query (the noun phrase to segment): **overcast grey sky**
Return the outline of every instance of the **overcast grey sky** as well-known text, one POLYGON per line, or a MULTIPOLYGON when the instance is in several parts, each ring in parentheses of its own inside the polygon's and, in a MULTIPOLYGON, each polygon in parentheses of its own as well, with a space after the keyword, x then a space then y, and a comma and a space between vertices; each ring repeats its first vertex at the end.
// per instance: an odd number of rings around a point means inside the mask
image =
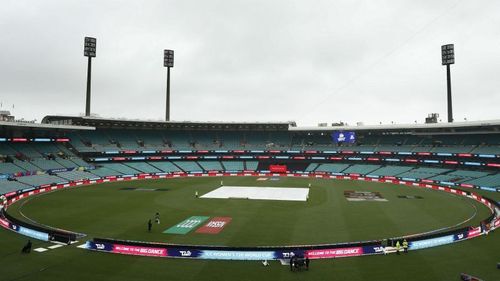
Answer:
POLYGON ((86 62, 83 52, 83 36, 97 37, 97 58, 93 59, 92 112, 104 117, 151 119, 164 119, 166 70, 163 66, 163 49, 175 49, 175 65, 171 73, 171 120, 234 121, 279 121, 294 120, 300 125, 312 125, 321 122, 347 121, 352 124, 361 120, 367 124, 396 122, 405 123, 422 122, 428 113, 437 112, 446 120, 446 70, 440 63, 440 45, 455 43, 456 63, 452 68, 455 120, 500 119, 500 1, 431 0, 419 1, 388 0, 298 1, 183 0, 173 1, 79 1, 3 0, 0 15, 2 51, 0 55, 0 97, 3 107, 20 118, 41 120, 43 116, 51 114, 79 115, 85 110, 86 62))

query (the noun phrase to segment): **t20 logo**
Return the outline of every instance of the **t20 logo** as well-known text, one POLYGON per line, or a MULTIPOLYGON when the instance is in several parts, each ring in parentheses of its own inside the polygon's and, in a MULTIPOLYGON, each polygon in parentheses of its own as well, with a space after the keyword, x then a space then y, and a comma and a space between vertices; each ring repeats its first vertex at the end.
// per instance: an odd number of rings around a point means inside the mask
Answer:
POLYGON ((192 253, 189 251, 179 251, 181 255, 181 256, 186 257, 191 256, 192 253))

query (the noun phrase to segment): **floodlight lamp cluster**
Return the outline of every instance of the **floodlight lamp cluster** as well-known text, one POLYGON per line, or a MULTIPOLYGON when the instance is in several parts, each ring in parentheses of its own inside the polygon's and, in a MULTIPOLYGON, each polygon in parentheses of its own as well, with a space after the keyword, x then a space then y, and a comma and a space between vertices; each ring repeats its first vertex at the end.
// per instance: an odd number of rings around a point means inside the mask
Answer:
POLYGON ((449 44, 441 46, 442 60, 442 65, 450 65, 455 63, 454 50, 454 45, 452 44, 449 44))
POLYGON ((96 57, 96 38, 90 37, 85 37, 84 42, 84 56, 89 57, 96 57))
POLYGON ((172 50, 164 50, 164 67, 173 67, 174 65, 174 51, 172 50))

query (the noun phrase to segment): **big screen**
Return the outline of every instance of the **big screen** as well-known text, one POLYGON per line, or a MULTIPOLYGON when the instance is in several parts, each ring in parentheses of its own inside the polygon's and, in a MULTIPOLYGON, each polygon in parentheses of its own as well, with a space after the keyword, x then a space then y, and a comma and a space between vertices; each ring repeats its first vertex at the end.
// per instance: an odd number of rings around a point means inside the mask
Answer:
POLYGON ((338 143, 355 143, 356 141, 356 136, 355 132, 349 131, 337 131, 332 133, 333 142, 338 143))

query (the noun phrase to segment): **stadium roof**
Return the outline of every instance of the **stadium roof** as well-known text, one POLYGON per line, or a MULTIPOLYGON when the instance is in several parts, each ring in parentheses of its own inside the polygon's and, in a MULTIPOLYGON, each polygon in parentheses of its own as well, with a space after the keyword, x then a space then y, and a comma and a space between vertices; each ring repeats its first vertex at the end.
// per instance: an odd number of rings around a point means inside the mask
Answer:
POLYGON ((104 118, 92 116, 88 117, 84 116, 54 116, 50 115, 43 118, 42 123, 47 124, 63 124, 81 126, 91 126, 99 128, 125 128, 148 129, 169 129, 190 130, 194 130, 198 129, 203 130, 286 130, 291 126, 296 126, 294 122, 291 121, 287 122, 218 122, 196 121, 165 121, 143 120, 122 119, 104 118))
POLYGON ((290 127, 290 131, 417 131, 423 131, 427 132, 430 131, 457 132, 470 131, 495 132, 500 133, 500 120, 487 120, 483 121, 471 121, 448 123, 434 123, 412 124, 386 124, 378 125, 336 126, 312 126, 290 127))
POLYGON ((0 127, 2 128, 21 129, 48 129, 71 130, 95 130, 95 127, 89 126, 79 126, 59 124, 49 124, 29 122, 15 121, 0 121, 0 127))
POLYGON ((101 128, 134 129, 162 129, 185 130, 262 130, 304 132, 319 132, 344 131, 359 131, 379 133, 390 132, 401 132, 417 134, 420 133, 485 133, 500 133, 500 120, 471 121, 448 123, 401 124, 397 124, 342 126, 296 126, 296 123, 292 121, 284 122, 226 122, 180 121, 167 121, 115 119, 109 118, 77 116, 47 116, 43 118, 41 125, 52 125, 67 126, 71 128, 80 128, 83 126, 101 128))

